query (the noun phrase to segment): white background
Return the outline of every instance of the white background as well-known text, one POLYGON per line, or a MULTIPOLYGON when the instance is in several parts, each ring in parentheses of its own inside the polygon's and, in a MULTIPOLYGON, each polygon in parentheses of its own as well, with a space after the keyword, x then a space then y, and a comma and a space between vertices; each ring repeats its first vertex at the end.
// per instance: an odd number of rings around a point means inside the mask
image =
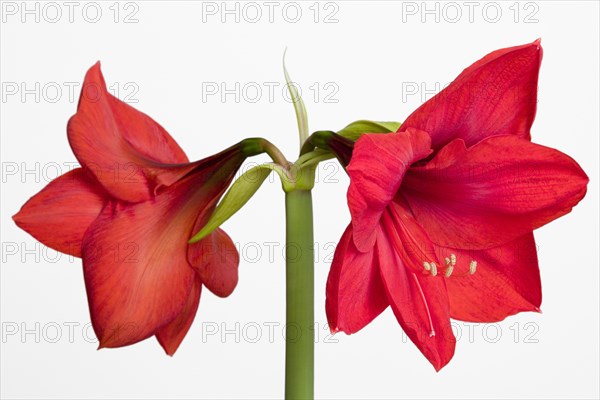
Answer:
POLYGON ((241 248, 240 282, 232 297, 220 300, 205 290, 195 323, 174 358, 167 357, 154 339, 121 349, 99 351, 91 330, 80 261, 44 248, 13 224, 10 218, 27 199, 75 161, 66 140, 66 121, 75 112, 78 87, 70 99, 69 87, 81 82, 87 69, 100 59, 108 85, 165 126, 192 159, 202 158, 249 136, 264 136, 278 145, 292 160, 297 152, 296 122, 291 104, 283 96, 282 53, 288 46, 288 69, 303 91, 312 129, 338 129, 355 119, 402 120, 430 94, 422 92, 450 82, 462 69, 492 50, 542 39, 544 55, 541 72, 538 115, 532 131, 533 141, 562 150, 577 160, 590 177, 589 193, 570 215, 536 231, 544 293, 543 314, 522 314, 491 326, 456 323, 460 335, 454 360, 438 374, 403 334, 389 309, 357 335, 327 337, 324 303, 326 278, 334 246, 350 218, 344 201, 348 179, 334 162, 323 164, 315 191, 316 307, 319 341, 316 347, 316 395, 321 398, 595 398, 599 397, 598 214, 598 87, 599 11, 598 2, 474 2, 471 16, 466 3, 426 3, 433 14, 423 14, 423 3, 345 1, 316 5, 320 12, 316 23, 313 2, 299 3, 303 16, 294 24, 295 8, 277 2, 270 23, 267 6, 258 1, 263 18, 253 23, 257 10, 238 3, 238 23, 234 13, 221 22, 223 3, 204 4, 204 10, 218 9, 215 15, 204 14, 201 2, 140 1, 126 5, 100 2, 91 6, 76 2, 71 16, 65 3, 27 2, 33 14, 24 14, 22 2, 4 2, 1 33, 2 256, 1 281, 1 389, 3 398, 279 398, 283 395, 284 325, 283 193, 273 179, 225 227, 241 248), (223 83, 232 90, 240 82, 239 96, 203 95, 203 88, 223 83), (267 89, 272 81, 279 83, 271 100, 267 89), (256 86, 264 91, 257 100, 256 86), (23 96, 22 88, 34 91, 23 96))

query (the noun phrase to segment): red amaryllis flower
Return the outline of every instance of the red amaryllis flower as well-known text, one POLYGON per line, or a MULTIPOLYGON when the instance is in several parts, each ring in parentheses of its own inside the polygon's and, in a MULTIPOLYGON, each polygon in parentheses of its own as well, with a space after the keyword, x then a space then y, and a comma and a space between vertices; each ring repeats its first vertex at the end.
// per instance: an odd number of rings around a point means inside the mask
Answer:
POLYGON ((408 117, 396 134, 363 134, 356 143, 347 170, 351 180, 348 199, 352 220, 338 245, 328 279, 326 309, 332 331, 357 332, 390 305, 402 328, 438 371, 454 354, 455 342, 449 318, 492 323, 520 311, 540 311, 541 289, 533 230, 569 212, 585 195, 588 178, 575 161, 558 151, 530 142, 530 129, 535 115, 538 72, 543 53, 538 40, 532 44, 495 51, 463 71, 454 82, 408 117))
POLYGON ((202 285, 221 297, 229 295, 237 284, 238 253, 231 239, 220 229, 199 243, 188 246, 187 242, 192 232, 203 226, 244 158, 242 146, 234 146, 216 155, 190 164, 185 153, 164 129, 149 117, 109 94, 100 70, 100 64, 95 64, 86 75, 77 111, 68 124, 69 142, 82 167, 60 176, 27 202, 13 218, 18 225, 43 243, 59 251, 82 258, 92 323, 101 347, 117 347, 129 345, 155 335, 167 353, 173 355, 191 325, 198 307, 202 285))

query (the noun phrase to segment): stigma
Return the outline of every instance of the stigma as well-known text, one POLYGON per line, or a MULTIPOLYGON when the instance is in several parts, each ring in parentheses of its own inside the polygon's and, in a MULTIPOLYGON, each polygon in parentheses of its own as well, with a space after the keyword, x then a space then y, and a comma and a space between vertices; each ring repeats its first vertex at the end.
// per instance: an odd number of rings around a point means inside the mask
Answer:
MULTIPOLYGON (((453 275, 457 262, 457 258, 455 254, 450 254, 449 257, 444 257, 445 267, 443 272, 443 276, 447 278, 451 277, 453 275)), ((424 271, 422 272, 425 274, 429 274, 434 277, 438 275, 438 267, 436 263, 432 262, 424 261, 423 264, 424 271)), ((471 259, 468 270, 463 273, 459 274, 454 274, 454 276, 462 276, 473 275, 476 271, 477 265, 477 261, 471 259)))

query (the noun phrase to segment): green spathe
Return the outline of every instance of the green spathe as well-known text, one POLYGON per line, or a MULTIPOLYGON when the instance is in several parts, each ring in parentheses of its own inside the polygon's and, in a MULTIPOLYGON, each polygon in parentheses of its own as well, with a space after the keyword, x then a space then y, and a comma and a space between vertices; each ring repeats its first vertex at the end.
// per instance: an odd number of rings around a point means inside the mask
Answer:
POLYGON ((195 243, 206 237, 242 208, 257 191, 271 172, 275 171, 280 175, 284 189, 287 192, 293 188, 293 183, 288 176, 287 172, 280 165, 273 163, 265 163, 252 168, 244 173, 236 180, 220 202, 207 223, 202 229, 189 240, 189 243, 195 243))
POLYGON ((359 120, 351 123, 336 133, 339 135, 351 140, 356 141, 362 134, 369 133, 389 133, 397 131, 401 124, 398 122, 387 122, 364 120, 359 120))
POLYGON ((283 65, 284 73, 287 85, 294 107, 297 120, 300 142, 300 147, 302 147, 304 143, 308 138, 308 118, 306 109, 303 101, 295 85, 291 79, 285 65, 285 57, 286 53, 284 51, 283 61, 283 65))

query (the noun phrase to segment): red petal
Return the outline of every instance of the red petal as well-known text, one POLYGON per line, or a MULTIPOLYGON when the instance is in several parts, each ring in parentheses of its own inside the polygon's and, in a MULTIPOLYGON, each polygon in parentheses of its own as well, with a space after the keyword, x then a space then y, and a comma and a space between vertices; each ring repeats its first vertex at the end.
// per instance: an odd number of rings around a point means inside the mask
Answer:
POLYGON ((489 54, 466 69, 447 87, 412 113, 401 126, 400 132, 412 127, 426 131, 432 136, 432 147, 436 150, 455 138, 462 138, 469 146, 491 135, 509 134, 530 140, 530 129, 535 116, 537 101, 537 87, 539 70, 542 57, 542 50, 539 40, 530 44, 498 50, 489 54))
POLYGON ((151 201, 133 204, 108 204, 86 233, 83 244, 83 257, 84 271, 93 325, 102 347, 116 347, 128 345, 147 338, 172 321, 181 313, 187 301, 196 275, 187 260, 188 240, 195 222, 202 211, 212 209, 230 181, 234 170, 227 158, 227 163, 210 163, 205 170, 199 170, 163 190, 151 201))
POLYGON ((108 205, 86 233, 83 244, 83 266, 93 326, 102 347, 121 347, 140 341, 155 334, 158 330, 176 318, 187 302, 195 275, 185 258, 187 233, 173 218, 164 199, 158 197, 156 205, 148 202, 128 206, 108 205))
POLYGON ((390 239, 395 245, 396 252, 405 266, 415 272, 422 273, 424 266, 424 262, 434 262, 438 265, 441 265, 437 257, 433 244, 424 230, 416 221, 407 204, 402 197, 398 196, 388 207, 382 218, 382 226, 390 239))
POLYGON ((480 249, 496 247, 513 240, 569 212, 585 195, 588 178, 575 161, 559 151, 532 143, 514 136, 502 135, 485 139, 467 150, 462 140, 458 139, 440 151, 433 160, 423 167, 411 168, 405 177, 401 191, 405 195, 418 222, 427 232, 433 242, 446 247, 480 249))
POLYGON ((342 331, 349 334, 359 331, 381 313, 388 305, 384 289, 373 252, 361 253, 356 249, 352 239, 352 227, 348 226, 337 247, 328 277, 326 292, 326 310, 329 326, 332 332, 342 331))
POLYGON ((411 129, 403 133, 377 134, 366 134, 361 136, 356 143, 350 163, 347 168, 350 179, 350 184, 347 196, 352 219, 353 235, 356 246, 361 252, 369 251, 375 242, 377 225, 385 208, 394 197, 405 173, 411 164, 426 157, 431 153, 430 146, 430 137, 424 132, 411 129))
POLYGON ((445 283, 443 278, 417 273, 403 263, 397 251, 390 233, 380 230, 376 242, 377 253, 381 274, 389 302, 398 321, 407 335, 438 371, 449 362, 453 355, 456 341, 450 325, 450 315, 445 283))
POLYGON ((111 95, 108 91, 98 62, 87 72, 80 97, 77 113, 70 119, 67 130, 70 144, 81 165, 91 171, 111 195, 125 201, 136 202, 149 199, 159 184, 169 184, 189 172, 192 165, 171 166, 167 168, 166 164, 183 164, 188 162, 184 152, 164 129, 149 117, 111 95))
POLYGON ((176 318, 168 324, 157 331, 156 336, 160 344, 168 355, 173 356, 189 330, 196 314, 199 304, 201 294, 202 284, 199 278, 196 277, 191 291, 187 301, 182 310, 176 318))
POLYGON ((443 257, 448 257, 453 252, 457 258, 457 264, 452 274, 446 281, 450 303, 450 312, 452 318, 466 321, 487 323, 500 321, 509 316, 524 311, 539 311, 542 298, 540 278, 535 241, 533 234, 529 233, 500 247, 484 250, 462 250, 442 248, 437 249, 443 257), (468 274, 470 260, 477 260, 477 269, 473 275, 468 274))
MULTIPOLYGON (((230 295, 237 285, 238 279, 239 254, 231 238, 221 229, 218 229, 200 242, 188 245, 188 258, 189 262, 197 272, 203 284, 214 294, 221 297, 226 297, 230 295)), ((206 218, 199 218, 193 232, 199 231, 206 222, 206 218)))
POLYGON ((45 245, 58 251, 80 257, 81 253, 81 245, 84 234, 87 229, 100 213, 108 195, 86 175, 79 167, 57 178, 50 183, 40 192, 28 200, 17 214, 13 216, 15 223, 45 245))

